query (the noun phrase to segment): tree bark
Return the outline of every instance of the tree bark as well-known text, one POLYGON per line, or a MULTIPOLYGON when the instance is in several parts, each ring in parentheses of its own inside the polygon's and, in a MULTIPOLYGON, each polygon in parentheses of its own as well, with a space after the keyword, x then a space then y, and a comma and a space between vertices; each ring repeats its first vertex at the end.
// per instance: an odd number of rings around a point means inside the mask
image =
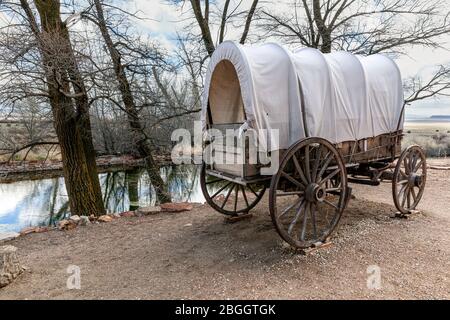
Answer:
POLYGON ((326 53, 330 53, 331 51, 331 33, 330 28, 327 27, 321 13, 321 5, 320 0, 313 0, 313 14, 318 30, 319 33, 322 40, 321 48, 321 52, 326 53))
POLYGON ((246 21, 244 28, 243 34, 242 34, 240 42, 242 44, 244 44, 247 38, 251 23, 258 3, 258 0, 253 0, 252 4, 247 16, 246 21))
MULTIPOLYGON (((198 23, 201 30, 202 37, 204 44, 209 56, 213 56, 212 55, 215 50, 214 42, 213 42, 208 22, 208 19, 205 19, 201 11, 200 1, 198 0, 190 0, 192 8, 194 12, 195 17, 198 23)), ((205 12, 205 13, 206 18, 209 14, 209 12, 205 12)))
MULTIPOLYGON (((83 132, 87 125, 83 122, 89 114, 78 114, 74 108, 74 100, 71 94, 71 80, 68 73, 69 65, 74 62, 74 56, 67 30, 60 17, 60 5, 59 0, 33 0, 40 16, 42 32, 38 27, 33 14, 26 0, 21 0, 21 5, 27 16, 32 30, 36 37, 40 50, 42 63, 46 77, 50 103, 53 116, 54 126, 60 147, 66 188, 68 194, 71 213, 75 215, 101 215, 105 212, 95 163, 87 152, 92 144, 86 141, 90 133, 83 132)), ((74 96, 82 98, 79 92, 74 96)))
POLYGON ((113 63, 115 75, 118 82, 120 91, 127 115, 128 120, 133 136, 135 146, 141 157, 145 159, 146 167, 150 178, 160 202, 171 202, 171 197, 162 178, 161 179, 159 165, 155 162, 151 153, 152 149, 142 124, 139 119, 139 114, 135 104, 134 98, 131 91, 131 87, 125 72, 125 69, 121 61, 121 54, 116 48, 109 33, 104 15, 103 8, 100 0, 94 0, 97 16, 97 23, 103 38, 110 54, 113 63))

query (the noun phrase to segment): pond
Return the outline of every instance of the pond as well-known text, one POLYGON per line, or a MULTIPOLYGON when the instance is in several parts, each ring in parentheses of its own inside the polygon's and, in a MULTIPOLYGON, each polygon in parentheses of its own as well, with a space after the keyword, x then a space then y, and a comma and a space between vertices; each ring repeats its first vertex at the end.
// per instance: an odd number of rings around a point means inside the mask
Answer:
MULTIPOLYGON (((66 217, 70 214, 68 210, 68 200, 63 177, 58 178, 24 181, 20 181, 6 184, 0 184, 0 232, 19 231, 25 227, 54 225, 57 221, 66 217)), ((105 205, 109 213, 123 212, 155 204, 155 193, 145 170, 139 168, 128 171, 109 172, 99 175, 105 205)), ((200 186, 199 179, 201 167, 193 165, 181 165, 161 167, 161 175, 168 183, 168 187, 175 202, 205 202, 200 186)))

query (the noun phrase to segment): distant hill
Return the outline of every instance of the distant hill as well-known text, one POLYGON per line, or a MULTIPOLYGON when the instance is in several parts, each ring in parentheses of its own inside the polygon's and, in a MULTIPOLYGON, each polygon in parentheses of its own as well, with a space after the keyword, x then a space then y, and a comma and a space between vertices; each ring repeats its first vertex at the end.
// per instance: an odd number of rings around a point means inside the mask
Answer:
POLYGON ((450 115, 432 115, 430 118, 430 119, 437 120, 450 120, 450 115))

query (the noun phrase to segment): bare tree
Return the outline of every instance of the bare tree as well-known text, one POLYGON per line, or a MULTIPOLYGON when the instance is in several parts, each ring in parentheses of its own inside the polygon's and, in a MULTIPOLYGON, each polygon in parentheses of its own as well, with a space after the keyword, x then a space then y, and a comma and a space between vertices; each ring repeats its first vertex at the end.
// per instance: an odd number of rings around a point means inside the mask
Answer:
POLYGON ((159 173, 160 168, 153 158, 152 152, 152 148, 149 142, 149 138, 146 133, 139 117, 139 113, 126 72, 126 68, 123 63, 122 56, 112 38, 104 15, 103 4, 98 0, 94 0, 93 5, 95 9, 93 13, 87 11, 83 13, 83 17, 85 17, 96 24, 100 31, 107 49, 109 53, 118 87, 132 134, 134 144, 139 154, 145 161, 147 170, 150 178, 159 198, 163 202, 170 202, 171 198, 168 192, 164 182, 159 173))
POLYGON ((407 49, 416 46, 441 47, 439 36, 450 32, 450 13, 445 1, 439 0, 428 1, 424 0, 381 0, 377 1, 361 0, 295 0, 291 5, 287 6, 288 10, 275 12, 264 11, 261 15, 258 25, 267 32, 261 37, 269 35, 281 39, 286 43, 299 44, 309 47, 317 48, 326 53, 332 50, 343 50, 359 54, 373 54, 382 52, 387 53, 402 54, 407 49))
MULTIPOLYGON (((243 45, 247 40, 252 21, 255 15, 259 0, 253 0, 248 10, 242 11, 241 10, 242 1, 236 3, 230 0, 225 0, 222 8, 218 8, 218 4, 215 4, 213 9, 209 0, 205 0, 203 8, 200 0, 189 0, 194 17, 200 30, 200 33, 204 47, 209 56, 211 56, 215 49, 216 45, 224 41, 227 28, 232 25, 235 28, 241 28, 242 30, 239 42, 243 45), (218 27, 218 36, 216 40, 214 40, 213 33, 213 28, 218 27)), ((173 0, 170 2, 183 6, 185 1, 173 0)))
MULTIPOLYGON (((258 27, 265 31, 260 37, 272 36, 279 39, 286 43, 300 45, 319 49, 326 54, 334 50, 342 50, 354 53, 367 55, 379 53, 389 54, 394 57, 406 54, 412 48, 419 47, 442 48, 441 36, 450 33, 450 11, 447 5, 447 1, 437 0, 381 0, 377 1, 363 0, 296 0, 285 10, 274 12, 265 11, 261 13, 258 27)), ((405 85, 410 95, 405 101, 405 104, 437 95, 442 95, 449 85, 448 68, 442 66, 431 78, 430 83, 420 81, 418 76, 408 80, 405 85)))
POLYGON ((6 26, 7 30, 3 35, 1 50, 8 54, 1 59, 2 66, 7 70, 3 75, 6 85, 6 91, 2 90, 2 96, 13 105, 26 97, 34 97, 45 98, 51 107, 53 122, 62 158, 65 181, 72 214, 85 215, 91 214, 100 215, 104 213, 104 209, 95 161, 95 153, 92 143, 90 124, 87 92, 80 74, 66 23, 61 20, 60 2, 56 0, 45 1, 41 0, 35 0, 33 8, 27 0, 20 1, 3 3, 3 8, 7 8, 17 21, 6 26), (9 84, 21 82, 25 87, 15 88, 9 84), (36 10, 40 18, 36 19, 36 10))

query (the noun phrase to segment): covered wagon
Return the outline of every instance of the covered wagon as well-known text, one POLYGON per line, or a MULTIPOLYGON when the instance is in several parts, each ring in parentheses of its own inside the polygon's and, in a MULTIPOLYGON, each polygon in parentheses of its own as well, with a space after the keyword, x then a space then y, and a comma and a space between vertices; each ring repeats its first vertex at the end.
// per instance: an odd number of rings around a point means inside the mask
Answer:
MULTIPOLYGON (((202 107, 202 120, 206 131, 213 130, 228 134, 230 128, 238 138, 250 130, 264 130, 264 134, 257 135, 257 143, 262 143, 272 163, 262 162, 258 153, 256 163, 248 160, 253 156, 252 141, 245 140, 243 144, 233 146, 218 144, 208 150, 209 156, 223 153, 222 160, 231 154, 240 154, 244 161, 237 163, 210 161, 203 164, 201 179, 202 190, 207 201, 214 209, 226 215, 235 216, 246 214, 257 204, 269 187, 269 209, 274 224, 281 237, 295 248, 307 248, 326 243, 338 223, 351 195, 350 182, 377 186, 383 180, 391 180, 394 203, 401 214, 408 214, 416 208, 423 194, 426 180, 426 159, 421 147, 411 146, 402 151, 401 146, 404 116, 404 102, 401 75, 396 63, 384 55, 357 56, 344 52, 324 54, 315 49, 305 48, 292 52, 274 43, 257 46, 245 46, 231 42, 223 42, 212 55, 206 74, 202 107), (266 168, 277 163, 275 171, 268 175, 266 168)), ((209 134, 204 148, 215 141, 209 134)))

